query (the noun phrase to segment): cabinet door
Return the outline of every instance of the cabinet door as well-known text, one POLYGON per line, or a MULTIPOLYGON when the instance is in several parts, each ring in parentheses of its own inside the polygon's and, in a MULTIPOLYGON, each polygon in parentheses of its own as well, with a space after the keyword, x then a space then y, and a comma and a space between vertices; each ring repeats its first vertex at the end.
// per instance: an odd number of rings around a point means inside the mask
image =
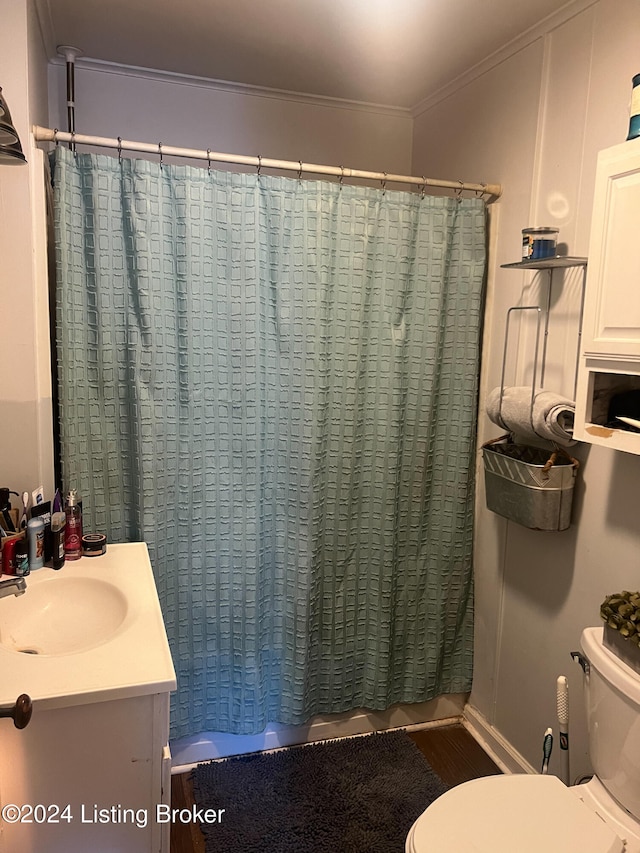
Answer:
POLYGON ((597 169, 586 290, 585 315, 583 327, 583 354, 611 358, 640 359, 640 138, 600 152, 597 169))
POLYGON ((32 822, 14 823, 0 822, 0 852, 5 853, 160 853, 168 853, 168 823, 157 823, 157 804, 170 801, 169 785, 162 789, 163 755, 162 744, 166 743, 168 734, 168 694, 158 694, 49 709, 34 704, 37 711, 26 729, 19 731, 5 721, 0 734, 0 770, 1 806, 12 804, 44 807, 45 822, 34 811, 32 822))

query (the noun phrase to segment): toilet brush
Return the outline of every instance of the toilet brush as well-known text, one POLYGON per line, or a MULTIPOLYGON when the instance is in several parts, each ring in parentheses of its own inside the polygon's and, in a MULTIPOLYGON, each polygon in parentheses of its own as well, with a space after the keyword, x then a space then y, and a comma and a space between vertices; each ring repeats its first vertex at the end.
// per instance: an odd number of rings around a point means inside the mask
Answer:
POLYGON ((568 684, 566 676, 559 676, 557 680, 557 715, 559 727, 560 750, 561 762, 561 779, 568 787, 570 784, 569 755, 569 738, 568 731, 569 715, 568 692, 568 684))

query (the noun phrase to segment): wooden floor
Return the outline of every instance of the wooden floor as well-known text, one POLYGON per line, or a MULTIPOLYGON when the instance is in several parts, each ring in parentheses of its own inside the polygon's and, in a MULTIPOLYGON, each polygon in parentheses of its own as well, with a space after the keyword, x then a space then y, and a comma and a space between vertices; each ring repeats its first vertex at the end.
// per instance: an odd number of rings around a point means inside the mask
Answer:
POLYGON ((496 775, 502 772, 463 726, 456 725, 415 731, 408 733, 420 749, 433 769, 447 785, 452 786, 483 776, 496 775))
MULTIPOLYGON (((174 821, 171 825, 170 853, 205 853, 205 847, 204 838, 198 824, 194 823, 182 824, 174 821)), ((172 775, 171 784, 171 796, 172 808, 191 808, 194 804, 193 792, 189 773, 172 775)))
MULTIPOLYGON (((417 745, 433 769, 447 785, 452 786, 483 776, 499 774, 500 770, 465 729, 460 725, 454 725, 421 730, 408 733, 417 745)), ((197 824, 178 824, 172 824, 171 833, 171 853, 204 853, 205 849, 203 836, 197 824)), ((194 804, 192 788, 188 773, 172 776, 172 808, 190 808, 194 804)))

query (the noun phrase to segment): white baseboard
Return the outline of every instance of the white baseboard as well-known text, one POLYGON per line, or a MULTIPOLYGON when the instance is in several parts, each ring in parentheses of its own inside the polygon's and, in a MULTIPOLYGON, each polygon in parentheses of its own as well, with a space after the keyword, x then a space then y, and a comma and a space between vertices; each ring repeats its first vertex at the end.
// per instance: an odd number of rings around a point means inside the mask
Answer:
POLYGON ((538 772, 485 718, 478 710, 467 704, 464 709, 462 722, 464 726, 504 773, 529 773, 534 774, 538 772))

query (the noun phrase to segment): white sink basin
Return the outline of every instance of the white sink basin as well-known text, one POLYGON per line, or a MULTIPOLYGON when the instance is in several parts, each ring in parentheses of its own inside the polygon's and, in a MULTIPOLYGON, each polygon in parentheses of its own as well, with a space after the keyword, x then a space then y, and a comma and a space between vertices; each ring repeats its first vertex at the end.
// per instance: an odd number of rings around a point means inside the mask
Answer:
POLYGON ((12 705, 20 694, 27 693, 34 701, 34 716, 42 710, 166 692, 175 689, 176 681, 147 547, 140 542, 108 545, 106 555, 84 558, 68 563, 59 571, 44 567, 29 574, 25 594, 0 598, 0 705, 12 705))
POLYGON ((70 577, 64 576, 51 577, 30 585, 26 594, 0 598, 0 644, 10 650, 21 653, 43 655, 65 655, 87 650, 102 644, 111 638, 123 624, 128 612, 127 600, 119 589, 107 581, 90 577, 70 577))

